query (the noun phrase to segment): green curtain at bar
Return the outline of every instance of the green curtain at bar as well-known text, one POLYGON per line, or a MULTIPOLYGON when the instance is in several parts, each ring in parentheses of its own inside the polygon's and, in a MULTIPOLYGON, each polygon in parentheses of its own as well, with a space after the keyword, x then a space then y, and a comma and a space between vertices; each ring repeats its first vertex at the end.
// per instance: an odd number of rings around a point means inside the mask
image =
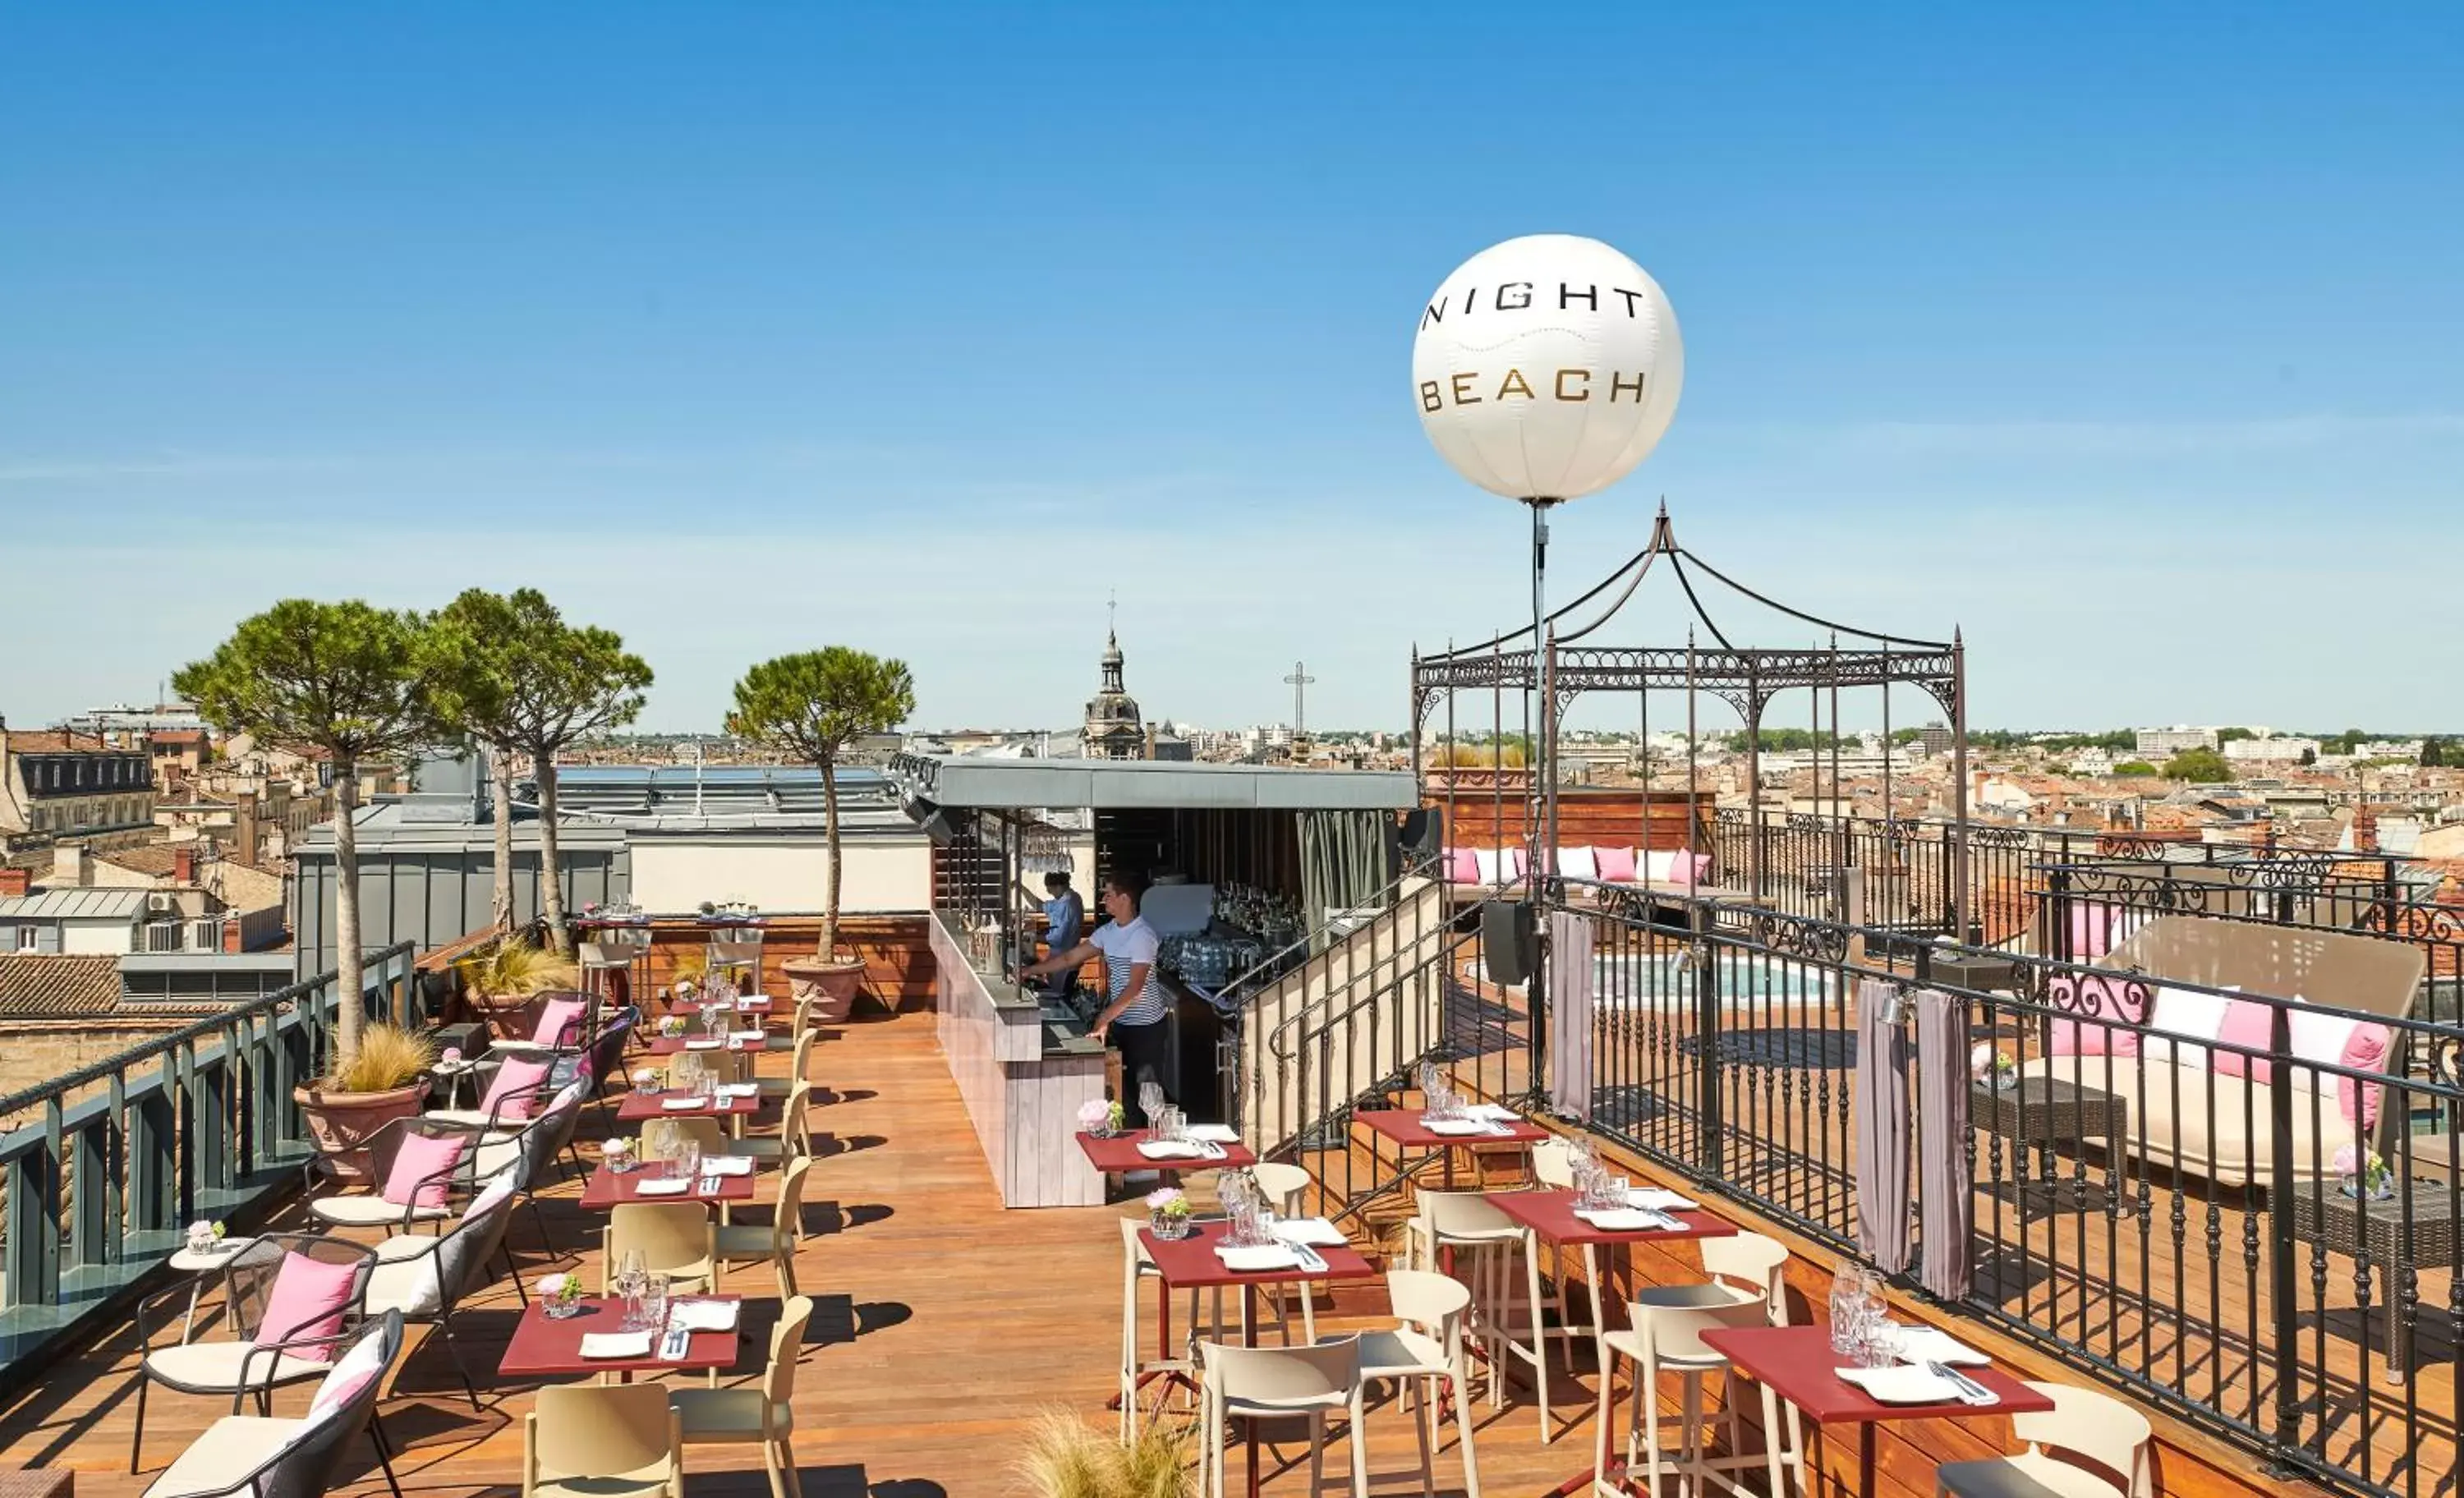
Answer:
POLYGON ((1389 883, 1395 831, 1392 818, 1383 812, 1372 811, 1309 811, 1297 814, 1306 923, 1313 933, 1312 951, 1324 949, 1323 924, 1329 911, 1365 905, 1389 883))

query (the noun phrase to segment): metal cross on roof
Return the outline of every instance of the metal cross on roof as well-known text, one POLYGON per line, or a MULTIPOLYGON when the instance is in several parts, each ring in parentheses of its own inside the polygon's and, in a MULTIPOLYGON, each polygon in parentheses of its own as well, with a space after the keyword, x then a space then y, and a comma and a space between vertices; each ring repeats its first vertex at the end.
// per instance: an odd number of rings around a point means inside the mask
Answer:
POLYGON ((1296 661, 1293 672, 1283 678, 1284 682, 1295 687, 1295 702, 1293 727, 1293 735, 1296 739, 1303 736, 1305 727, 1304 710, 1306 686, 1316 681, 1315 677, 1307 673, 1304 663, 1296 661))

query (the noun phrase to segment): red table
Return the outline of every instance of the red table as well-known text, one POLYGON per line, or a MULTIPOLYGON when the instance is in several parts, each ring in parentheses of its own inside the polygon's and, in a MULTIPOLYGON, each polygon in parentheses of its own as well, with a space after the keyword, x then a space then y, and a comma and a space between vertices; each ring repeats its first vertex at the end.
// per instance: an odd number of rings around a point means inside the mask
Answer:
MULTIPOLYGON (((534 1299, 521 1315, 500 1360, 499 1373, 517 1378, 614 1373, 629 1383, 634 1373, 700 1372, 732 1368, 739 1356, 742 1311, 736 1331, 693 1333, 685 1357, 670 1361, 652 1355, 645 1358, 584 1358, 580 1350, 583 1334, 620 1331, 624 1306, 618 1298, 583 1297, 582 1313, 561 1320, 546 1317, 542 1302, 534 1299)), ((740 1296, 690 1296, 693 1299, 740 1301, 740 1296)))
POLYGON ((1499 1124, 1505 1133, 1463 1135, 1434 1133, 1426 1127, 1420 1112, 1402 1110, 1373 1110, 1354 1112, 1353 1120, 1408 1149, 1443 1151, 1443 1182, 1446 1189, 1453 1189, 1455 1150, 1485 1146, 1515 1145, 1525 1149, 1554 1136, 1550 1132, 1520 1118, 1499 1124))
POLYGON ((774 1013, 775 1002, 767 995, 747 995, 736 1000, 714 1002, 695 1000, 679 1001, 671 1004, 670 1012, 701 1015, 715 1009, 757 1017, 774 1013))
POLYGON ((734 1053, 758 1052, 768 1050, 770 1038, 766 1033, 759 1042, 747 1040, 741 1046, 722 1045, 718 1046, 691 1045, 691 1036, 654 1036, 648 1043, 647 1051, 653 1056, 670 1056, 685 1053, 717 1056, 734 1053))
POLYGON ((1153 1137, 1151 1130, 1135 1130, 1102 1138, 1084 1132, 1077 1133, 1075 1140, 1091 1164, 1103 1175, 1118 1175, 1153 1169, 1172 1178, 1184 1171, 1194 1171, 1246 1168, 1259 1163, 1256 1155, 1238 1140, 1220 1144, 1223 1158, 1150 1158, 1139 1152, 1137 1145, 1153 1137))
MULTIPOLYGON (((1140 1243, 1156 1267, 1161 1284, 1157 1297, 1158 1360, 1174 1361, 1171 1307, 1174 1291, 1240 1288, 1243 1297, 1243 1326, 1256 1324, 1255 1289, 1264 1285, 1330 1283, 1381 1278, 1379 1271, 1349 1245, 1314 1247, 1327 1267, 1321 1270, 1292 1267, 1251 1272, 1230 1270, 1214 1250, 1230 1226, 1222 1219, 1198 1222, 1189 1237, 1171 1241, 1159 1240, 1151 1227, 1140 1231, 1140 1243)), ((1148 1372, 1136 1381, 1139 1390, 1158 1376, 1200 1398, 1203 1392, 1189 1375, 1175 1368, 1148 1372)), ((1257 1460, 1253 1422, 1249 1458, 1252 1491, 1256 1487, 1257 1460)))
POLYGON ((586 1210, 607 1210, 618 1204, 636 1201, 692 1201, 729 1204, 752 1201, 756 1195, 755 1172, 715 1176, 717 1189, 715 1194, 703 1194, 697 1179, 693 1188, 681 1194, 642 1195, 639 1189, 643 1182, 664 1179, 665 1172, 659 1165, 644 1165, 621 1174, 602 1166, 591 1175, 579 1203, 586 1210))
POLYGON ((1551 1188, 1491 1193, 1485 1199, 1504 1215, 1533 1231, 1541 1240, 1559 1245, 1579 1246, 1583 1249, 1586 1281, 1590 1290, 1592 1322, 1595 1336, 1604 1330, 1599 1250, 1624 1251, 1638 1245, 1737 1236, 1738 1226, 1717 1215, 1699 1209, 1670 1212, 1680 1225, 1677 1229, 1654 1228, 1624 1231, 1604 1229, 1575 1215, 1574 1208, 1580 1195, 1573 1189, 1551 1188))
POLYGON ((664 1117, 741 1117, 759 1113, 763 1102, 758 1095, 704 1100, 688 1109, 667 1109, 663 1101, 673 1094, 662 1091, 645 1091, 638 1088, 627 1093, 618 1112, 619 1120, 636 1122, 664 1117))
MULTIPOLYGON (((1998 1396, 1995 1405, 1977 1407, 1955 1400, 1925 1404, 1887 1404, 1837 1376, 1848 1359, 1831 1349, 1829 1330, 1824 1325, 1715 1330, 1703 1333, 1703 1342, 1725 1355, 1734 1370, 1761 1386, 1770 1476, 1775 1492, 1780 1491, 1781 1454, 1778 1449, 1778 1400, 1784 1399, 1818 1425, 1857 1424, 1859 1432, 1859 1498, 1869 1498, 1874 1489, 1876 1426, 1879 1422, 1934 1419, 1997 1418, 2053 1410, 2053 1400, 1995 1367, 1962 1368, 1958 1371, 1998 1396)), ((1803 1451, 1793 1454, 1802 1472, 1803 1451)))

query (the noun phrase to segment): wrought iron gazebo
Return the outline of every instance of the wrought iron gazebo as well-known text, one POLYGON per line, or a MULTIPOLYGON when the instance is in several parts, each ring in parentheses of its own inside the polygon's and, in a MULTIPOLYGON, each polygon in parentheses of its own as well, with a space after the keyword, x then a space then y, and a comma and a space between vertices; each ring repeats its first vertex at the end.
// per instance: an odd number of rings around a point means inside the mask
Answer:
MULTIPOLYGON (((1648 827, 1650 698, 1656 691, 1683 694, 1689 801, 1695 784, 1698 705, 1705 694, 1727 704, 1739 716, 1746 738, 1750 804, 1759 787, 1766 713, 1785 694, 1807 692, 1816 750, 1815 815, 1822 807, 1820 737, 1828 719, 1831 793, 1844 804, 1839 760, 1840 693, 1859 689, 1879 689, 1884 739, 1882 809, 1886 831, 1897 825, 1891 798, 1890 686, 1915 686, 1940 705, 1948 723, 1953 760, 1950 824, 1954 931, 1970 932, 1967 887, 1967 729, 1964 689, 1964 647, 1956 628, 1949 642, 1910 638, 1837 623, 1782 604, 1738 582, 1681 545, 1663 505, 1645 547, 1579 597, 1548 615, 1538 650, 1529 625, 1473 645, 1424 655, 1415 649, 1412 667, 1413 767, 1426 784, 1423 759, 1431 713, 1444 705, 1447 741, 1454 740, 1454 700, 1465 691, 1489 693, 1498 740, 1505 737, 1505 699, 1518 696, 1534 769, 1522 785, 1529 869, 1544 869, 1543 851, 1557 846, 1558 743, 1568 709, 1586 694, 1633 695, 1646 747, 1642 787, 1648 827), (1683 647, 1629 647, 1589 643, 1634 598, 1645 579, 1662 561, 1684 595, 1691 618, 1683 647), (1697 584, 1697 573, 1757 604, 1828 633, 1828 644, 1771 649, 1740 646, 1711 614, 1697 584)), ((1761 816, 1753 815, 1744 887, 1757 899, 1769 892, 1761 816)), ((1504 796, 1503 756, 1489 776, 1492 796, 1504 796)), ((1854 863, 1854 843, 1843 839, 1839 863, 1854 863)), ((1460 777, 1448 776, 1449 802, 1460 777)))

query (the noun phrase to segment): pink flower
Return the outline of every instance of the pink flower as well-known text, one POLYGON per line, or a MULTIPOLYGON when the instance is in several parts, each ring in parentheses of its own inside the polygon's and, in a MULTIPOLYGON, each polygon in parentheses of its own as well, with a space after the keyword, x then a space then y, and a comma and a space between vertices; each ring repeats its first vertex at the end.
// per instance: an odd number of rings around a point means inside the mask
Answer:
POLYGON ((1163 1210, 1186 1201, 1184 1194, 1177 1188, 1162 1187, 1147 1195, 1143 1201, 1152 1210, 1163 1210))
POLYGON ((2337 1149, 2332 1158, 2332 1167, 2339 1175, 2351 1176, 2357 1173, 2359 1166, 2356 1151, 2353 1145, 2347 1144, 2337 1149))

